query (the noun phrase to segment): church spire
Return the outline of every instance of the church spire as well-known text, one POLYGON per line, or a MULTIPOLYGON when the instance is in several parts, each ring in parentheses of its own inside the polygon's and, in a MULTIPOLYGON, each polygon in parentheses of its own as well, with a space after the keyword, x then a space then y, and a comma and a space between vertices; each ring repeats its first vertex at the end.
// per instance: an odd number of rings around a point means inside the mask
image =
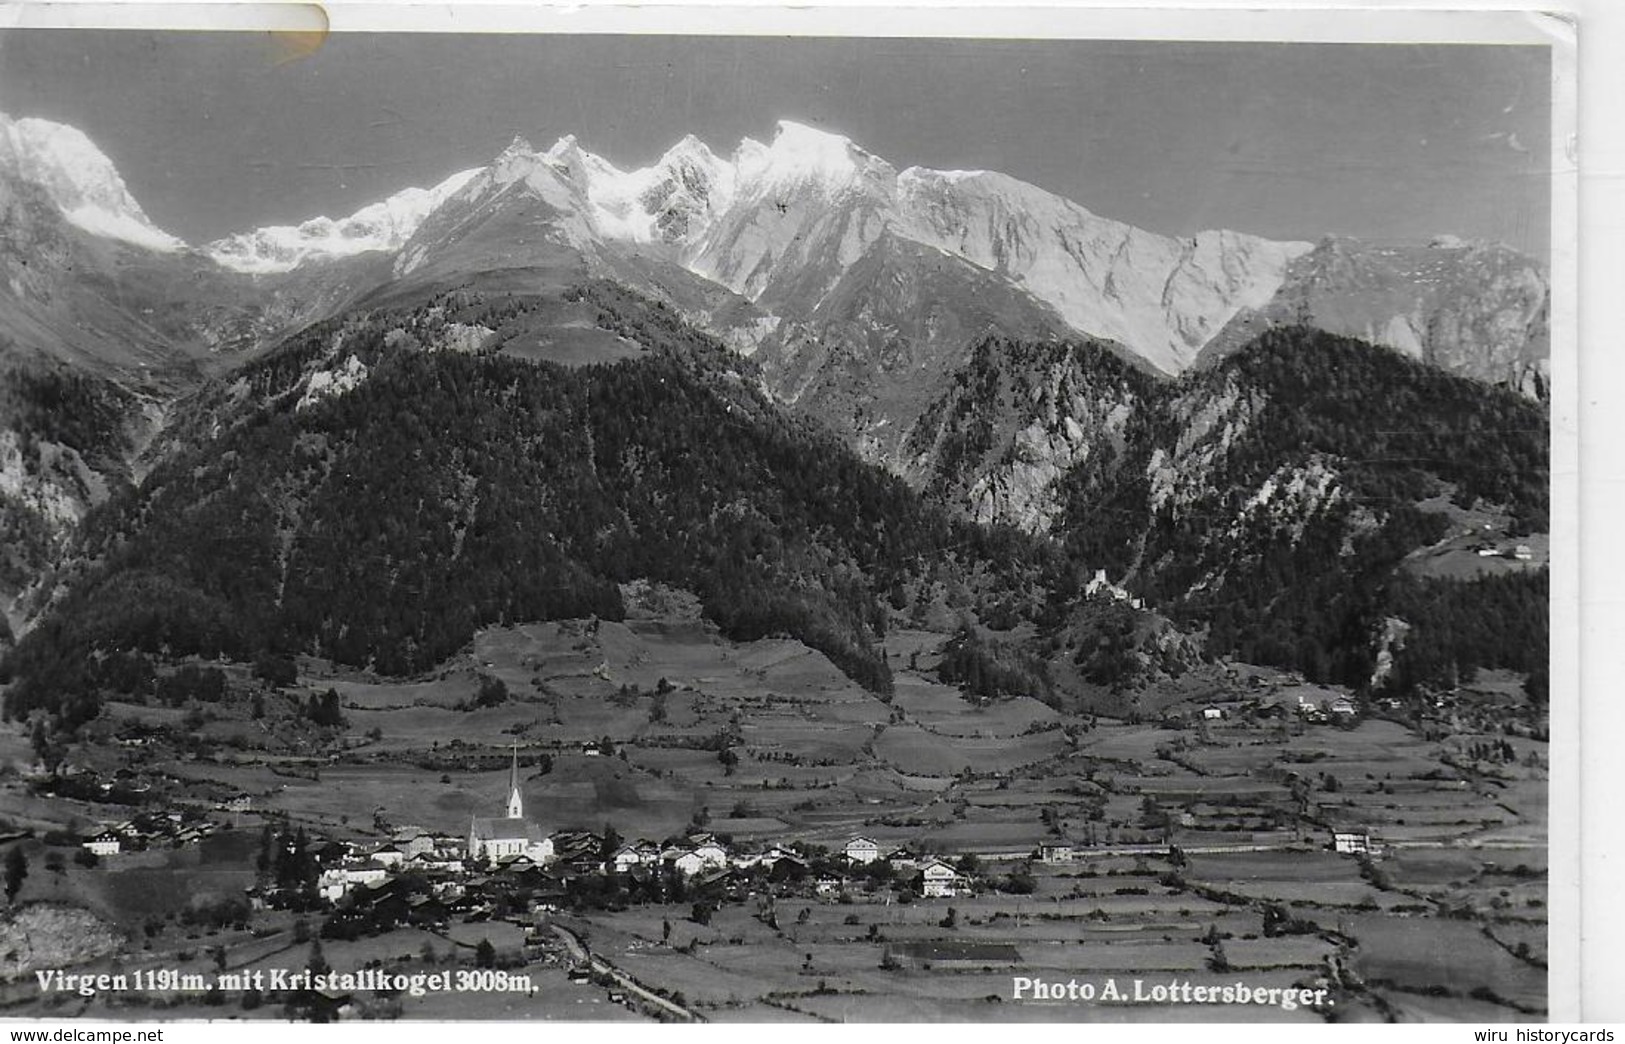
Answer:
POLYGON ((520 791, 519 768, 517 758, 517 741, 513 747, 513 755, 510 773, 510 792, 507 805, 507 816, 514 819, 523 818, 523 803, 520 791))

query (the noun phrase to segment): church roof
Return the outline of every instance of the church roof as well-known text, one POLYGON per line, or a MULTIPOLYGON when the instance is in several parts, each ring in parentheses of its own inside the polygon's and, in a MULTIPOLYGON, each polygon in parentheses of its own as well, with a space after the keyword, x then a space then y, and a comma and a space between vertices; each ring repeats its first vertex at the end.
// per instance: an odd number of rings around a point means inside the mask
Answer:
POLYGON ((474 817, 471 827, 471 836, 480 840, 495 840, 522 839, 526 841, 541 841, 545 836, 538 825, 525 818, 493 817, 474 817))

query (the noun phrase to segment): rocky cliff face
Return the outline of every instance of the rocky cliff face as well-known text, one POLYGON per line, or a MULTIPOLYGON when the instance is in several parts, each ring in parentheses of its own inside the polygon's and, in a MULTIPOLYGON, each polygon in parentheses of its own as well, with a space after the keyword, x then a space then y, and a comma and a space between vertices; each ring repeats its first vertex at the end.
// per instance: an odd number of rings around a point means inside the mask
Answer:
POLYGON ((1290 260, 1310 249, 1308 244, 1274 242, 1234 232, 1209 230, 1189 240, 1159 235, 1096 216, 1075 203, 994 172, 942 172, 913 169, 899 179, 907 225, 917 238, 1003 275, 1057 309, 1075 331, 1125 344, 1164 374, 1177 374, 1190 364, 1203 343, 1239 310, 1263 304, 1273 295, 1290 260))
POLYGON ((1103 343, 1032 343, 992 339, 979 344, 968 363, 954 374, 946 391, 927 406, 903 446, 903 473, 930 497, 948 505, 963 505, 979 523, 1013 525, 1031 532, 1047 531, 1062 510, 1061 478, 1095 454, 1110 456, 1124 452, 1128 424, 1156 383, 1152 377, 1124 361, 1113 346, 1103 343))
POLYGON ((1305 325, 1387 346, 1450 373, 1514 389, 1532 397, 1544 397, 1549 380, 1549 284, 1540 264, 1505 246, 1441 239, 1426 247, 1380 245, 1330 237, 1290 265, 1283 284, 1265 306, 1240 312, 1202 349, 1203 362, 1222 357, 1268 329, 1286 325, 1305 325))
POLYGON ((1232 652, 1250 662, 1294 662, 1313 677, 1363 684, 1373 673, 1370 640, 1390 593, 1388 584, 1406 556, 1435 544, 1451 525, 1440 499, 1503 514, 1517 532, 1544 532, 1548 513, 1546 411, 1526 397, 1442 372, 1392 350, 1303 326, 1270 330, 1229 356, 1151 389, 1123 423, 1122 449, 1083 455, 1058 482, 1061 511, 1050 527, 1077 559, 1104 567, 1109 578, 1180 620, 1208 622, 1211 652, 1232 652), (1476 433, 1465 453, 1463 431, 1476 433))

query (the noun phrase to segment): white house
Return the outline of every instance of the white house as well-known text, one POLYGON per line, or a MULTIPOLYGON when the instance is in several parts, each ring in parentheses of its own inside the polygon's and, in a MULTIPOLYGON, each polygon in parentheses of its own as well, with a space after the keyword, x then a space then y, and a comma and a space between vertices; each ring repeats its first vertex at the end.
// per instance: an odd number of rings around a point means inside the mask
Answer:
POLYGON ((728 854, 726 848, 714 841, 708 841, 694 847, 692 851, 694 855, 698 856, 705 866, 712 869, 726 867, 728 863, 728 854))
POLYGON ((445 873, 462 873, 465 868, 463 860, 454 856, 442 855, 438 851, 411 857, 404 865, 407 870, 430 871, 445 873))
POLYGON ((1364 854, 1371 852, 1371 842, 1369 834, 1363 832, 1345 831, 1333 831, 1334 850, 1341 854, 1364 854))
POLYGON ((401 848, 392 844, 381 847, 372 854, 372 858, 385 867, 396 868, 406 861, 408 855, 401 848))
POLYGON ((330 869, 322 872, 319 877, 317 883, 319 895, 325 900, 335 902, 343 898, 350 886, 346 872, 342 869, 330 869))
POLYGON ((1209 706, 1204 708, 1202 715, 1204 720, 1222 720, 1225 715, 1224 711, 1220 708, 1216 706, 1209 706))
POLYGON ((1075 856, 1075 849, 1070 843, 1056 842, 1047 842, 1039 845, 1039 861, 1049 864, 1073 863, 1075 856))
POLYGON ((657 865, 660 860, 659 849, 650 842, 639 840, 622 846, 614 853, 611 860, 613 872, 623 874, 636 867, 647 865, 657 865))
POLYGON ((347 881, 352 887, 360 885, 365 886, 374 886, 382 883, 389 878, 389 869, 373 861, 369 861, 364 863, 344 868, 347 881))
POLYGON ((120 854, 121 846, 121 840, 119 834, 111 830, 103 830, 98 833, 87 838, 81 845, 96 856, 108 856, 120 854))
POLYGON ((873 862, 879 858, 880 852, 878 843, 872 839, 861 835, 850 840, 845 846, 843 851, 847 860, 854 863, 865 864, 873 862))
POLYGON ((740 865, 762 865, 770 869, 778 862, 785 859, 800 862, 799 858, 795 852, 776 843, 763 853, 750 859, 743 858, 739 860, 740 865))
POLYGON ((702 872, 711 865, 694 850, 682 850, 672 860, 676 870, 685 877, 693 876, 702 872))
POLYGON ((317 880, 318 891, 322 898, 332 901, 340 900, 351 890, 357 887, 381 884, 389 877, 388 869, 374 862, 327 869, 321 873, 317 880))
POLYGON ((627 845, 620 848, 612 855, 611 862, 612 873, 625 874, 635 867, 641 866, 644 862, 642 852, 635 846, 627 845))
POLYGON ((397 830, 393 837, 394 844, 404 853, 407 860, 435 853, 438 847, 435 836, 417 827, 404 830, 397 830))
POLYGON ((815 882, 815 893, 822 897, 826 897, 837 894, 843 888, 845 883, 843 879, 829 874, 819 875, 815 882))
POLYGON ((920 869, 921 894, 926 897, 952 897, 959 891, 962 881, 958 872, 950 865, 940 860, 931 860, 920 869))

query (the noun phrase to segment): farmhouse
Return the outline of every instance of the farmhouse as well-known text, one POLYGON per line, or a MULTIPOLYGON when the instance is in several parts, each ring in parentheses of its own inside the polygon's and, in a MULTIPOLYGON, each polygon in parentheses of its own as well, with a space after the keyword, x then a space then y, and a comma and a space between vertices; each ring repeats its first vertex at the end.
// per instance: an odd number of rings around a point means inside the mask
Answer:
POLYGON ((774 844, 765 852, 750 860, 740 860, 741 865, 762 865, 770 869, 779 862, 783 860, 790 860, 795 863, 802 864, 801 860, 794 851, 778 844, 774 844))
POLYGON ((372 853, 372 858, 386 867, 397 867, 406 861, 407 855, 400 847, 393 844, 386 844, 372 853))
POLYGON ((880 852, 878 842, 862 835, 851 839, 845 846, 843 850, 846 859, 853 863, 865 864, 873 862, 879 858, 880 852))
POLYGON ((659 848, 651 842, 644 840, 637 840, 622 846, 613 853, 611 860, 613 873, 624 874, 637 867, 658 865, 660 858, 659 848))
POLYGON ((1224 710, 1216 706, 1210 706, 1203 708, 1202 716, 1204 720, 1222 720, 1225 716, 1224 710))
POLYGON ((816 878, 814 885, 816 895, 823 897, 834 895, 841 891, 845 886, 845 882, 842 878, 829 874, 822 874, 816 878))
POLYGON ((1369 853, 1372 849, 1370 835, 1364 832, 1346 831, 1333 831, 1333 846, 1335 851, 1340 854, 1362 854, 1369 853))
MULTIPOLYGON (((694 876, 691 883, 697 889, 712 894, 716 894, 726 886, 732 879, 732 871, 726 868, 714 868, 703 871, 699 874, 694 876)), ((741 891, 729 896, 735 901, 741 901, 745 894, 741 891)))
POLYGON ((693 850, 694 854, 698 856, 706 867, 711 869, 726 868, 729 862, 727 850, 717 842, 709 842, 696 846, 693 850))
POLYGON ((448 921, 450 914, 444 902, 432 896, 417 895, 408 901, 408 923, 420 926, 436 928, 443 928, 448 921))
POLYGON ((559 862, 571 873, 579 875, 599 873, 604 867, 602 838, 588 831, 559 831, 545 840, 544 846, 549 854, 541 862, 559 862))
POLYGON ((181 846, 197 843, 204 837, 214 832, 215 828, 213 824, 205 822, 186 825, 175 831, 171 838, 172 845, 181 846))
POLYGON ((347 893, 349 886, 346 873, 341 869, 322 870, 317 882, 318 892, 322 899, 333 902, 338 902, 347 893))
POLYGON ((435 853, 440 846, 434 836, 418 827, 405 827, 396 830, 393 835, 394 845, 402 851, 406 859, 410 860, 435 853))
POLYGON ((511 877, 528 874, 541 871, 541 865, 527 855, 521 854, 507 857, 499 861, 494 872, 511 877))
POLYGON ((684 849, 670 849, 665 855, 672 863, 677 872, 686 877, 692 877, 710 868, 710 864, 696 851, 684 849))
POLYGON ((926 897, 937 898, 954 896, 961 890, 963 883, 961 876, 952 866, 940 860, 932 859, 921 868, 919 878, 921 894, 926 897))
POLYGON ((1046 864, 1060 864, 1073 862, 1075 858, 1075 849, 1070 843, 1052 842, 1047 842, 1040 845, 1038 855, 1039 861, 1046 864))
POLYGON ((121 839, 119 834, 111 830, 105 829, 88 837, 81 845, 96 856, 107 856, 119 854, 121 848, 121 839))
POLYGON ((1358 714, 1354 703, 1345 697, 1339 697, 1331 702, 1328 708, 1331 716, 1343 719, 1353 718, 1358 714))
POLYGON ((390 875, 390 868, 372 860, 339 867, 331 868, 322 871, 317 880, 318 893, 325 899, 336 901, 358 887, 375 888, 386 882, 390 875))

